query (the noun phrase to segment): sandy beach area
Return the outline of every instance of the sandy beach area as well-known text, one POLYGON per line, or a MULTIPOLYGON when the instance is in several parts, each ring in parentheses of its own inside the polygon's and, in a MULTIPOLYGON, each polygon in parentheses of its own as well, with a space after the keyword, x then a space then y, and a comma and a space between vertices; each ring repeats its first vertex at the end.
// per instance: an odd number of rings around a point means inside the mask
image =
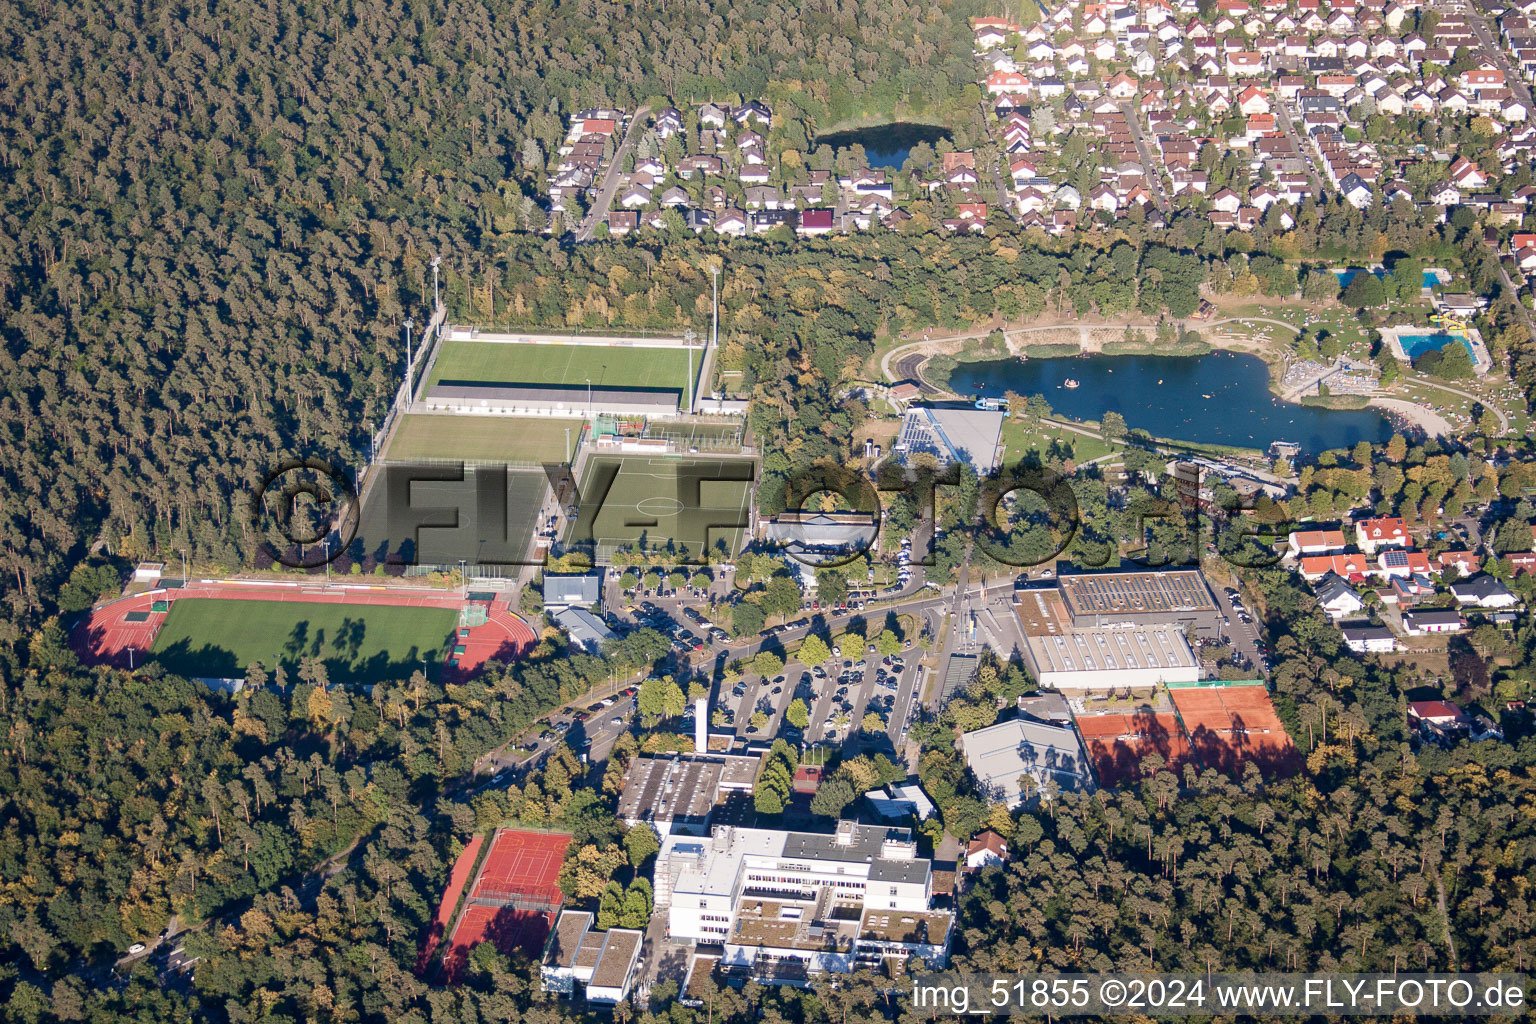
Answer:
POLYGON ((1450 436, 1453 432, 1453 427, 1448 421, 1435 411, 1424 406, 1406 400, 1386 398, 1372 398, 1368 404, 1406 421, 1429 436, 1450 436))

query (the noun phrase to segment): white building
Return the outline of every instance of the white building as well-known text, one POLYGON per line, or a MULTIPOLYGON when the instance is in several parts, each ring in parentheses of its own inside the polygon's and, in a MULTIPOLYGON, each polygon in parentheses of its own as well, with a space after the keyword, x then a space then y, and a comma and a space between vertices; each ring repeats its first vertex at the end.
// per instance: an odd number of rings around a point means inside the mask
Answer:
POLYGON ((1468 605, 1488 609, 1508 609, 1520 604, 1520 599, 1503 582, 1484 573, 1450 583, 1449 588, 1459 605, 1468 605))
POLYGON ((1028 801, 1020 781, 1026 775, 1032 779, 1035 792, 1045 796, 1053 788, 1058 791, 1091 791, 1094 787, 1087 758, 1078 735, 1072 727, 1020 717, 962 735, 962 745, 967 764, 984 792, 1005 802, 1011 808, 1028 801))
POLYGON ((1023 653, 1026 666, 1042 688, 1069 693, 1102 692, 1127 689, 1149 689, 1162 684, 1193 682, 1199 680, 1199 664, 1186 639, 1182 628, 1176 625, 1150 625, 1137 627, 1076 629, 1053 635, 1027 635, 1023 653))
POLYGON ((1420 636, 1430 634, 1457 633, 1464 629, 1464 623, 1458 611, 1449 609, 1428 609, 1403 612, 1402 619, 1405 631, 1410 636, 1420 636))
POLYGON ((669 937, 674 941, 722 945, 724 966, 746 968, 765 980, 800 984, 810 973, 841 972, 917 955, 932 967, 944 967, 954 919, 948 911, 932 909, 932 864, 918 855, 910 830, 840 821, 833 835, 718 826, 709 838, 668 835, 658 856, 655 874, 655 905, 667 908, 669 937))
POLYGON ((1342 630, 1346 645, 1349 649, 1358 653, 1390 653, 1396 650, 1397 642, 1391 630, 1384 626, 1375 626, 1367 625, 1351 626, 1345 625, 1342 630))
POLYGON ((967 463, 982 477, 993 471, 999 463, 999 447, 1001 428, 1008 414, 1002 411, 980 410, 973 408, 917 406, 907 409, 894 450, 900 453, 926 452, 935 456, 940 463, 967 463))
POLYGON ((1342 530, 1293 531, 1288 537, 1288 550, 1293 557, 1325 555, 1343 553, 1348 545, 1342 530))
POLYGON ((593 915, 585 911, 562 910, 545 946, 541 969, 545 990, 564 995, 573 994, 575 981, 585 985, 586 1000, 590 1003, 613 1005, 628 998, 634 980, 644 937, 644 932, 631 929, 592 930, 593 915))
POLYGON ((1336 574, 1331 572, 1316 583, 1314 591, 1321 607, 1331 620, 1336 622, 1352 617, 1364 610, 1365 602, 1354 589, 1346 581, 1336 574))

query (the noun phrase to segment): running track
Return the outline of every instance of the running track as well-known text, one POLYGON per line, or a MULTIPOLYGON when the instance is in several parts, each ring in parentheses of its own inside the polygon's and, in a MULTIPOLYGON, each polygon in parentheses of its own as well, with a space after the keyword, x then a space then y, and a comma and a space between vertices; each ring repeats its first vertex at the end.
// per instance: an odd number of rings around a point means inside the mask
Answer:
MULTIPOLYGON (((186 587, 158 588, 99 606, 72 628, 71 644, 85 663, 134 668, 142 664, 166 615, 153 613, 147 621, 133 623, 126 618, 132 612, 148 612, 156 600, 174 601, 189 598, 279 601, 301 603, 367 605, 458 609, 465 603, 459 592, 360 584, 339 584, 329 587, 304 584, 200 579, 190 581, 186 587)), ((504 598, 498 595, 492 602, 487 623, 462 632, 456 643, 465 647, 455 669, 442 668, 438 681, 455 681, 469 678, 490 659, 509 661, 531 649, 537 642, 536 632, 510 609, 504 598)))

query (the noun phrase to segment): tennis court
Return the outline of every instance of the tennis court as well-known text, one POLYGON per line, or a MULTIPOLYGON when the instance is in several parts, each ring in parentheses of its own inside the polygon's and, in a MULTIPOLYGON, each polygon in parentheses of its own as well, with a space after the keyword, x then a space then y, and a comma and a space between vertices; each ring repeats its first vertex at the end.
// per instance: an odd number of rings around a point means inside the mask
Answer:
POLYGON ((408 414, 402 418, 391 439, 385 458, 388 462, 456 461, 502 463, 524 466, 566 462, 583 428, 582 420, 545 417, 475 416, 440 414, 408 414))
POLYGON ((1244 762, 1253 761, 1267 777, 1293 774, 1300 766, 1301 758, 1274 709, 1266 688, 1261 684, 1212 687, 1170 688, 1169 692, 1194 754, 1200 762, 1234 778, 1240 777, 1244 762))
MULTIPOLYGON (((445 341, 428 380, 429 387, 444 381, 547 385, 583 386, 589 381, 595 387, 674 389, 681 394, 687 391, 689 349, 614 345, 576 345, 445 341)), ((702 352, 693 350, 694 372, 698 370, 702 352)))
POLYGON ((557 912, 541 912, 486 905, 470 905, 464 909, 452 941, 444 953, 442 965, 442 980, 444 984, 454 984, 460 980, 470 951, 480 942, 489 941, 503 954, 520 952, 532 959, 537 959, 557 916, 557 912))
POLYGON ((621 548, 671 549, 681 557, 702 560, 708 557, 734 557, 748 521, 748 509, 756 463, 746 459, 667 458, 639 456, 596 456, 589 460, 580 482, 581 502, 568 544, 575 549, 590 548, 601 562, 621 548))
POLYGON ((496 833, 471 893, 472 900, 541 906, 537 909, 558 908, 563 898, 557 883, 559 872, 572 837, 568 834, 511 829, 501 829, 496 833))
POLYGON ((1077 716, 1075 722, 1083 738, 1101 786, 1111 787, 1142 777, 1141 760, 1154 752, 1163 757, 1169 770, 1177 771, 1189 757, 1190 749, 1177 716, 1166 712, 1154 712, 1148 709, 1132 714, 1094 714, 1077 716))

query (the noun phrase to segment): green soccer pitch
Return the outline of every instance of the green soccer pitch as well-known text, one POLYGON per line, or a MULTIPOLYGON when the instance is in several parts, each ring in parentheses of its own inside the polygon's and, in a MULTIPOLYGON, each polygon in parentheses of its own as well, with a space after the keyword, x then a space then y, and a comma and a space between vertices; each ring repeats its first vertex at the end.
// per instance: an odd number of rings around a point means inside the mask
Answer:
MULTIPOLYGON (((444 341, 428 382, 431 387, 443 381, 502 383, 581 387, 589 380, 594 387, 621 387, 677 390, 680 396, 686 393, 689 367, 688 350, 680 348, 444 341)), ((701 352, 695 349, 693 370, 698 371, 701 352)))
POLYGON ((208 598, 191 598, 174 601, 151 649, 151 655, 170 672, 188 676, 240 678, 251 663, 260 661, 270 674, 278 663, 294 681, 302 657, 319 657, 325 665, 330 683, 363 684, 407 679, 426 662, 429 677, 436 672, 458 623, 457 611, 443 608, 208 598))
POLYGON ((592 547, 599 557, 609 557, 620 548, 669 549, 696 559, 733 557, 739 549, 745 524, 755 466, 752 460, 634 456, 599 456, 590 459, 579 484, 580 506, 567 542, 575 548, 592 547))
POLYGON ((392 437, 386 455, 387 462, 408 462, 438 460, 461 460, 471 462, 543 464, 569 462, 566 444, 574 445, 583 427, 582 420, 539 417, 479 416, 432 414, 408 414, 402 418, 392 437))

